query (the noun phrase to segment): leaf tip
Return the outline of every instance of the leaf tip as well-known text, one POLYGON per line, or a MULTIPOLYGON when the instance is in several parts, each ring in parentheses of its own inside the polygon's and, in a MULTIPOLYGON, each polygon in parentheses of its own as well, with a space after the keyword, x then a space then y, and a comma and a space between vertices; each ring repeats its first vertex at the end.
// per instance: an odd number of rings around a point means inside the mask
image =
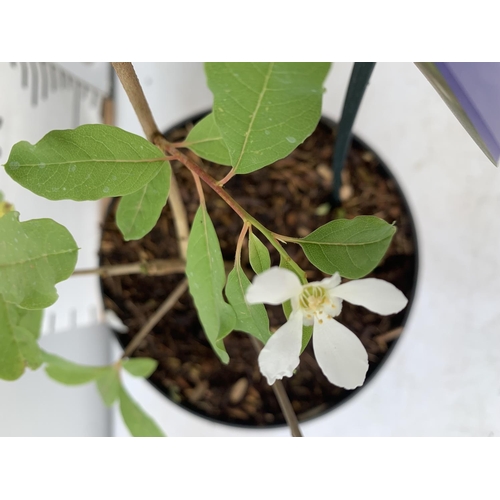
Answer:
POLYGON ((229 364, 230 358, 227 352, 226 351, 219 348, 217 353, 222 363, 226 365, 229 364))

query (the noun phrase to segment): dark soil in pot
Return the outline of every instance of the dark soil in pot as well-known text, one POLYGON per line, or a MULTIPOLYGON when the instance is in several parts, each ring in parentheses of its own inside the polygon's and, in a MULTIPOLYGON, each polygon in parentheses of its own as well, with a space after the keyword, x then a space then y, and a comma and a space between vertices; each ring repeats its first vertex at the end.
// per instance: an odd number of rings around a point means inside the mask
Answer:
MULTIPOLYGON (((225 187, 239 203, 268 228, 280 234, 302 237, 334 218, 352 218, 358 215, 375 215, 397 225, 398 230, 383 261, 370 275, 393 283, 411 300, 407 308, 395 316, 380 316, 345 302, 338 320, 358 335, 369 354, 370 367, 365 385, 388 356, 402 329, 410 309, 415 288, 417 268, 416 235, 409 210, 396 182, 372 151, 355 139, 344 172, 341 207, 328 214, 321 210, 329 198, 331 182, 330 164, 335 135, 331 122, 323 119, 313 134, 288 157, 252 174, 234 177, 225 187)), ((284 424, 284 419, 273 392, 259 372, 256 353, 247 335, 235 332, 224 340, 231 362, 224 366, 212 351, 199 322, 190 296, 187 292, 141 345, 134 355, 156 358, 160 364, 149 381, 169 398, 197 414, 225 423, 255 426, 284 424)), ((126 345, 181 280, 181 274, 156 277, 137 275, 103 278, 102 283, 105 306, 115 312, 129 328, 129 332, 118 336, 122 345, 126 345)), ((168 205, 153 231, 142 240, 125 242, 115 225, 115 203, 104 221, 100 264, 105 265, 178 257, 174 226, 168 205)), ((283 382, 300 421, 326 412, 360 390, 349 391, 330 385, 315 362, 311 343, 303 354, 295 376, 283 382)), ((241 229, 241 220, 216 194, 204 185, 207 207, 217 231, 225 261, 231 262, 234 258, 237 238, 241 229)), ((190 171, 176 162, 172 163, 191 222, 198 206, 198 197, 190 171)), ((312 267, 298 245, 288 244, 286 250, 307 273, 309 281, 321 280, 325 275, 312 267)), ((278 328, 286 320, 280 307, 269 307, 271 327, 278 328)), ((182 141, 192 126, 191 122, 168 133, 167 138, 172 141, 182 141)), ((222 178, 229 168, 203 162, 207 170, 216 178, 222 178)), ((269 245, 274 264, 278 265, 278 257, 269 245)), ((248 266, 248 253, 244 248, 243 264, 248 266)))

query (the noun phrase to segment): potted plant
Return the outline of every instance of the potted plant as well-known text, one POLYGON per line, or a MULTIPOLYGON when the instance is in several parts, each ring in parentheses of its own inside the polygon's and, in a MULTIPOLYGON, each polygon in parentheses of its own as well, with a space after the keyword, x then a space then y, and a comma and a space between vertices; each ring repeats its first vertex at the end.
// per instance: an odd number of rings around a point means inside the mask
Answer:
MULTIPOLYGON (((315 132, 287 158, 228 186, 233 197, 243 205, 251 203, 257 188, 262 196, 251 205, 253 214, 278 233, 292 234, 298 230, 304 237, 318 226, 340 216, 350 218, 373 211, 385 218, 396 221, 398 232, 381 265, 371 275, 394 282, 408 297, 413 297, 416 271, 415 235, 410 213, 394 180, 385 170, 385 166, 363 143, 355 140, 345 172, 346 181, 343 193, 343 206, 328 210, 332 172, 330 165, 336 129, 329 120, 322 119, 315 132)), ((227 365, 221 363, 209 347, 189 296, 185 293, 180 304, 167 314, 145 339, 137 352, 157 359, 161 365, 150 380, 155 387, 170 399, 197 414, 220 422, 254 426, 270 426, 285 422, 274 394, 258 370, 257 355, 247 334, 233 334, 225 340, 232 361, 227 365)), ((172 265, 163 276, 140 274, 102 277, 104 302, 129 328, 128 334, 116 333, 117 337, 124 349, 153 310, 160 306, 164 294, 174 290, 183 269, 172 265), (157 294, 151 293, 153 286, 162 291, 157 294)), ((139 241, 124 242, 116 221, 116 199, 103 224, 101 263, 103 269, 140 262, 141 256, 147 261, 166 259, 175 264, 179 259, 170 209, 165 207, 155 229, 139 241)), ((310 345, 295 376, 282 381, 301 421, 328 411, 355 393, 330 384, 317 365, 310 345)), ((395 316, 380 316, 344 303, 341 321, 360 336, 370 355, 370 373, 364 387, 389 354, 409 312, 409 307, 395 316)), ((236 248, 238 217, 210 191, 204 190, 206 202, 220 241, 224 260, 228 263, 236 248)), ((196 192, 189 173, 172 163, 191 223, 196 211, 196 192)), ((199 116, 165 133, 168 140, 175 141, 184 140, 190 128, 204 116, 199 116)), ((280 306, 267 309, 275 328, 284 322, 280 306)), ((307 269, 307 260, 301 249, 289 245, 287 251, 307 269)), ((213 175, 222 175, 223 166, 205 161, 204 168, 213 175)), ((243 266, 250 280, 252 276, 248 252, 243 250, 243 266)), ((309 281, 321 280, 324 276, 321 272, 308 269, 309 281)))
MULTIPOLYGON (((408 300, 395 286, 381 279, 363 279, 383 258, 397 229, 392 224, 367 213, 346 220, 338 207, 335 215, 317 199, 312 209, 326 220, 317 227, 297 227, 303 234, 285 234, 257 219, 230 194, 230 184, 250 185, 244 180, 253 178, 254 194, 259 195, 261 169, 270 164, 279 169, 279 162, 297 149, 315 130, 320 119, 322 84, 330 65, 322 63, 207 64, 207 81, 214 95, 214 111, 196 123, 185 139, 165 138, 157 128, 131 64, 119 63, 114 66, 150 142, 116 128, 96 125, 83 126, 73 131, 53 131, 34 146, 25 142, 15 145, 5 167, 10 176, 22 185, 47 198, 80 200, 122 196, 116 211, 116 222, 125 239, 133 242, 146 236, 155 226, 169 196, 178 250, 178 259, 145 259, 131 264, 120 257, 98 270, 107 278, 122 271, 169 275, 185 268, 187 280, 176 275, 176 287, 150 290, 153 303, 137 315, 144 321, 125 349, 122 359, 108 367, 83 367, 41 351, 36 343, 38 312, 56 299, 53 284, 72 275, 76 259, 76 246, 66 229, 49 220, 19 222, 17 213, 7 213, 0 221, 5 250, 6 285, 0 287, 3 304, 3 320, 9 331, 4 340, 14 346, 1 377, 14 379, 21 375, 25 365, 35 369, 45 363, 48 374, 64 383, 96 382, 105 402, 110 405, 119 400, 122 415, 133 435, 162 435, 157 425, 142 412, 120 383, 121 368, 137 376, 151 376, 158 364, 149 356, 130 357, 158 321, 171 310, 189 287, 207 342, 223 364, 230 360, 223 340, 235 329, 256 338, 259 368, 276 393, 282 412, 294 435, 300 435, 293 406, 289 404, 281 378, 291 377, 299 364, 299 356, 312 339, 315 356, 325 376, 332 383, 349 391, 363 385, 368 367, 368 353, 358 337, 335 319, 346 301, 386 316, 401 312, 408 300), (211 218, 212 208, 223 205, 237 214, 230 227, 233 247, 219 238, 211 218), (269 327, 268 311, 263 304, 283 305, 284 317, 274 316, 274 334, 269 327), (187 177, 179 172, 180 165, 193 179, 191 192, 182 196, 177 177, 187 186, 187 177), (231 167, 216 179, 208 172, 220 172, 220 164, 231 167), (204 193, 202 182, 216 194, 212 199, 204 193), (199 157, 211 162, 209 171, 200 165, 199 157), (197 205, 186 212, 186 196, 197 205), (295 244, 304 254, 287 250, 295 244), (256 276, 251 284, 251 268, 256 276), (270 248, 276 253, 271 261, 270 248)), ((233 383, 233 401, 248 389, 241 377, 233 383)), ((359 195, 364 187, 346 181, 343 199, 349 199, 348 187, 359 195)), ((227 228, 228 212, 220 211, 218 229, 227 228)), ((276 193, 270 193, 267 200, 280 200, 276 193)), ((400 193, 392 178, 393 193, 400 193)), ((292 216, 287 226, 296 226, 292 216)), ((404 200, 399 205, 407 210, 404 200)))

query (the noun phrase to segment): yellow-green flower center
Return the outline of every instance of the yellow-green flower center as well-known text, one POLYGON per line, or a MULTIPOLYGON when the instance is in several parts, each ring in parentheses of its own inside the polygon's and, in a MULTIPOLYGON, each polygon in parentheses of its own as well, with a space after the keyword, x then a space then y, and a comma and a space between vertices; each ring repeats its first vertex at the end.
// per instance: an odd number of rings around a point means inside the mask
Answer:
POLYGON ((311 313, 320 312, 323 308, 329 301, 328 296, 326 291, 323 287, 317 286, 307 286, 303 288, 303 289, 299 298, 299 303, 301 308, 311 313))

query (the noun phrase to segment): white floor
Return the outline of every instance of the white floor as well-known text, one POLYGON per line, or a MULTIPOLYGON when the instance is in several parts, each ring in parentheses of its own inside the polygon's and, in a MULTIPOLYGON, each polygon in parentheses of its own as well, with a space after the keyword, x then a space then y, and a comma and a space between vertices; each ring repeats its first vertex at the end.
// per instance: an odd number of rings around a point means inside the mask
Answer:
MULTIPOLYGON (((500 173, 483 155, 415 66, 409 63, 383 63, 376 66, 355 126, 355 132, 376 150, 394 171, 407 195, 414 213, 419 234, 421 262, 417 296, 407 328, 391 357, 373 382, 352 400, 337 410, 302 426, 305 436, 491 436, 500 434, 500 311, 498 305, 500 297, 500 173)), ((212 97, 205 86, 202 66, 194 64, 144 64, 136 66, 159 124, 165 128, 190 115, 208 108, 212 97)), ((180 409, 162 397, 146 382, 127 377, 127 385, 134 396, 170 436, 286 436, 287 429, 249 431, 204 421, 180 409)), ((0 435, 27 435, 46 434, 63 415, 47 412, 41 423, 28 418, 14 426, 12 412, 2 405, 0 412, 0 435)), ((335 66, 328 79, 323 114, 338 119, 351 64, 343 63, 335 66)), ((117 125, 137 133, 141 130, 124 96, 120 91, 117 103, 117 125)), ((22 392, 21 387, 27 380, 9 386, 9 394, 19 399, 32 397, 30 391, 22 392)), ((81 399, 82 412, 89 420, 100 403, 81 399)), ((98 435, 103 429, 65 428, 68 435, 98 435)), ((114 413, 113 433, 120 436, 129 434, 114 413)), ((67 339, 56 335, 53 343, 66 343, 67 339)), ((0 404, 4 401, 5 389, 0 383, 0 404)), ((31 401, 32 415, 36 414, 36 404, 31 401)), ((88 225, 96 221, 89 216, 88 225)))

